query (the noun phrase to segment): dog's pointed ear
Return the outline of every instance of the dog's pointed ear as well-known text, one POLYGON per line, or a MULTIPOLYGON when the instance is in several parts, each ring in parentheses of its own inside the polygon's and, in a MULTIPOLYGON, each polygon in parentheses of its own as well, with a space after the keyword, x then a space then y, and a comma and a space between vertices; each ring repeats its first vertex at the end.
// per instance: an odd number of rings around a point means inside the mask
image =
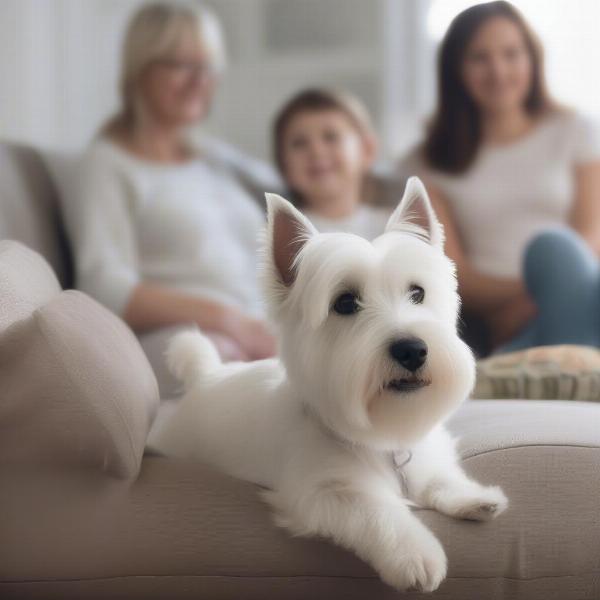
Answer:
POLYGON ((266 193, 266 198, 268 214, 268 227, 267 250, 274 269, 275 275, 280 282, 288 288, 295 282, 298 255, 306 243, 317 231, 307 218, 289 202, 277 194, 266 193))
POLYGON ((418 177, 413 176, 408 179, 403 197, 388 221, 385 231, 410 231, 412 227, 432 245, 442 248, 444 241, 443 227, 436 216, 424 185, 418 177))

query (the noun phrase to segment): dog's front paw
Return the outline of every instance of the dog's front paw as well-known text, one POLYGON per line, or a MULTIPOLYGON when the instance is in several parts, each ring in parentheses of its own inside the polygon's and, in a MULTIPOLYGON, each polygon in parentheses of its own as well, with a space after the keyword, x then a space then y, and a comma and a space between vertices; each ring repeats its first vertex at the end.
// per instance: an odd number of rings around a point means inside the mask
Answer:
POLYGON ((500 487, 496 486, 478 486, 473 490, 466 490, 463 492, 459 490, 445 491, 438 499, 440 511, 453 517, 461 519, 481 521, 488 521, 493 519, 502 513, 508 506, 508 500, 500 487))
POLYGON ((445 553, 440 543, 431 532, 424 528, 419 531, 408 535, 402 539, 401 544, 394 557, 387 557, 387 566, 381 573, 382 579, 387 583, 400 591, 415 590, 426 592, 431 592, 437 589, 446 576, 447 568, 447 561, 445 553))

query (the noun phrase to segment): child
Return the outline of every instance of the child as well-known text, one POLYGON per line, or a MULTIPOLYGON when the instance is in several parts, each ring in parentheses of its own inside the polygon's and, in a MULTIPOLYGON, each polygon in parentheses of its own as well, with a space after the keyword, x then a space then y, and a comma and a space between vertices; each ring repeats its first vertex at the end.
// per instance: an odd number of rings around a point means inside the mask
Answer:
POLYGON ((291 193, 291 199, 311 220, 320 232, 342 231, 356 234, 371 240, 382 233, 392 211, 366 204, 368 193, 369 172, 375 157, 376 143, 367 112, 358 100, 343 93, 318 89, 311 89, 299 93, 284 105, 275 121, 274 130, 274 147, 275 161, 291 193))

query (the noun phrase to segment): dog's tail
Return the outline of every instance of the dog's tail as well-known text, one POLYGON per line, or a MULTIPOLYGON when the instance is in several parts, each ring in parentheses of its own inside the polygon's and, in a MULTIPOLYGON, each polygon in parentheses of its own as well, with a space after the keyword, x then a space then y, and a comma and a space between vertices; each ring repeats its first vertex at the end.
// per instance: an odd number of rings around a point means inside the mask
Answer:
POLYGON ((175 377, 183 382, 186 388, 197 378, 210 373, 221 364, 221 359, 215 347, 209 338, 194 330, 189 330, 177 334, 171 339, 166 353, 167 363, 171 372, 175 377))

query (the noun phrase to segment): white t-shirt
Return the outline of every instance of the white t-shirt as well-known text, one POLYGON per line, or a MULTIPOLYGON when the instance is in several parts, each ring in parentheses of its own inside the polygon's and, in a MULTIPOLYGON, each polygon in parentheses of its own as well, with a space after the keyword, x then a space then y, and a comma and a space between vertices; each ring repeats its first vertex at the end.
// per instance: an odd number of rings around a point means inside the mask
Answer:
POLYGON ((348 216, 336 219, 325 217, 313 211, 308 210, 304 211, 306 215, 315 226, 319 232, 327 233, 340 232, 356 234, 369 240, 373 240, 384 232, 385 226, 391 214, 392 210, 379 207, 371 206, 364 204, 360 204, 352 214, 348 216))
POLYGON ((75 256, 77 286, 118 314, 122 314, 133 289, 140 281, 153 282, 186 292, 236 306, 257 315, 263 312, 257 280, 257 253, 259 233, 264 223, 264 215, 259 206, 225 169, 200 156, 182 164, 164 165, 136 158, 106 139, 98 139, 89 148, 82 161, 76 193, 65 201, 65 217, 75 256))
POLYGON ((577 165, 600 160, 600 133, 595 123, 573 112, 559 112, 547 117, 529 133, 515 142, 504 145, 484 145, 480 150, 473 165, 462 175, 450 175, 425 167, 415 151, 400 164, 403 175, 419 174, 438 189, 449 202, 466 254, 480 273, 494 276, 516 278, 521 275, 522 257, 527 243, 537 234, 550 227, 567 224, 574 199, 575 171, 577 165))

